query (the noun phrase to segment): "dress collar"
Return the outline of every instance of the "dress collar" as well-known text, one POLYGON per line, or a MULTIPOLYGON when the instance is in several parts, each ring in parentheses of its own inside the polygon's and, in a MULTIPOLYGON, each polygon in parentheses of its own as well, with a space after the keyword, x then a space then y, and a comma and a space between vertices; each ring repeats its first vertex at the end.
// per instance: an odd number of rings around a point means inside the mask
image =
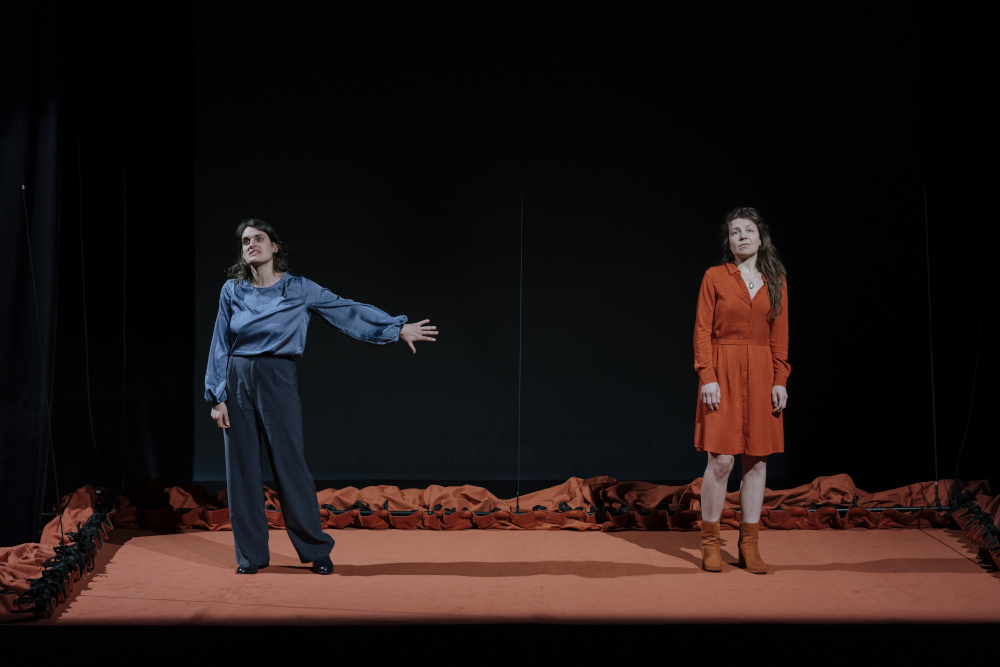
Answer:
MULTIPOLYGON (((727 262, 726 266, 730 275, 736 275, 740 273, 739 268, 732 262, 727 262)), ((768 282, 767 276, 761 271, 759 271, 763 282, 766 283, 768 282)))

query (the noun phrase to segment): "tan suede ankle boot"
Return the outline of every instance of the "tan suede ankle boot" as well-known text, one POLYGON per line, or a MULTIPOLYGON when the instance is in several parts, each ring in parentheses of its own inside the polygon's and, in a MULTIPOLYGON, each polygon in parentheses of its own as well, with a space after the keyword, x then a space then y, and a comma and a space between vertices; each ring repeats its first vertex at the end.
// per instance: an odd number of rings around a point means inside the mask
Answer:
POLYGON ((711 572, 720 572, 722 563, 720 547, 720 523, 701 521, 701 539, 702 569, 711 572))
POLYGON ((739 552, 739 566, 748 572, 756 574, 767 574, 767 566, 761 558, 758 547, 758 533, 759 523, 745 523, 741 522, 740 527, 739 552))

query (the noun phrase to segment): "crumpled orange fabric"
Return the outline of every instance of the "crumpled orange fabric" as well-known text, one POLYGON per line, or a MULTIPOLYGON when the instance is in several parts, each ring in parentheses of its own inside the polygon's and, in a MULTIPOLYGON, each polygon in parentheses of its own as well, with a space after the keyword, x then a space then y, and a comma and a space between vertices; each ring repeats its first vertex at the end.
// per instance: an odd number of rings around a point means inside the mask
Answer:
POLYGON ((16 595, 0 593, 0 620, 20 607, 14 603, 16 597, 29 588, 31 579, 39 578, 42 573, 44 560, 53 557, 55 552, 52 546, 36 543, 27 543, 12 547, 0 547, 0 591, 13 591, 16 595))
MULTIPOLYGON (((622 482, 607 476, 587 479, 572 478, 559 485, 511 499, 500 499, 484 488, 470 485, 450 487, 431 485, 423 489, 403 489, 389 485, 321 489, 317 494, 318 504, 347 512, 320 511, 324 528, 352 527, 445 530, 476 528, 505 529, 638 530, 699 529, 701 477, 684 486, 668 486, 636 481, 622 482), (588 514, 590 507, 633 508, 639 512, 620 516, 588 514), (366 516, 354 507, 359 501, 376 513, 366 516), (389 511, 416 511, 411 516, 393 516, 389 511), (570 511, 558 512, 561 503, 568 505, 570 511), (496 510, 486 517, 472 513, 496 510)), ((762 522, 765 528, 797 529, 919 526, 942 525, 937 513, 929 510, 915 514, 892 511, 866 512, 867 508, 927 506, 935 503, 933 481, 870 494, 856 486, 848 474, 818 477, 810 483, 790 489, 766 490, 762 522), (847 515, 838 514, 835 509, 855 506, 847 515), (829 505, 814 512, 807 511, 810 505, 829 505)), ((165 487, 156 492, 171 503, 145 512, 145 526, 155 530, 230 530, 225 490, 210 498, 201 487, 165 487)), ((943 503, 962 488, 973 494, 979 507, 992 507, 991 515, 1000 514, 1000 504, 993 499, 985 481, 966 483, 952 479, 938 482, 938 500, 943 503)), ((268 524, 274 529, 284 529, 280 501, 275 490, 263 487, 268 524)), ((722 524, 729 527, 739 527, 739 492, 727 494, 722 524)))
MULTIPOLYGON (((42 573, 45 560, 55 555, 54 547, 63 543, 63 534, 76 531, 94 512, 97 496, 97 489, 89 484, 63 497, 53 510, 58 514, 43 529, 39 542, 22 544, 17 546, 0 548, 0 591, 12 591, 19 594, 29 589, 31 579, 39 578, 42 573)), ((10 614, 20 607, 14 603, 17 596, 0 593, 0 623, 11 618, 10 614)), ((74 582, 80 578, 80 573, 75 573, 74 578, 70 583, 70 589, 74 582)))
POLYGON ((97 496, 95 487, 88 484, 72 493, 64 496, 54 509, 57 515, 61 512, 61 521, 59 516, 54 517, 43 529, 39 543, 47 545, 56 545, 62 543, 62 536, 64 532, 74 532, 93 514, 97 496))

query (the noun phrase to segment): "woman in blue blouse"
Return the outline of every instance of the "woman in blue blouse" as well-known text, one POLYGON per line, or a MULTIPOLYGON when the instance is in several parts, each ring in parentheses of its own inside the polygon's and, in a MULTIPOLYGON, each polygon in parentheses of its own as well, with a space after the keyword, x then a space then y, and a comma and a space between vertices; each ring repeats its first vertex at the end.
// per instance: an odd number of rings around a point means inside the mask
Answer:
POLYGON ((249 219, 240 224, 236 233, 240 249, 239 261, 229 270, 230 279, 223 285, 208 363, 205 398, 212 406, 211 416, 224 431, 229 509, 239 574, 254 574, 269 562, 268 525, 265 515, 260 450, 267 449, 288 534, 302 562, 313 564, 311 570, 323 575, 334 572, 329 555, 335 541, 322 531, 313 478, 305 464, 300 401, 297 388, 295 359, 303 354, 310 316, 316 314, 338 330, 361 341, 381 345, 404 339, 415 354, 414 341, 435 341, 436 328, 424 321, 409 325, 405 316, 393 317, 375 307, 339 297, 316 283, 287 271, 287 254, 273 228, 263 220, 249 219))

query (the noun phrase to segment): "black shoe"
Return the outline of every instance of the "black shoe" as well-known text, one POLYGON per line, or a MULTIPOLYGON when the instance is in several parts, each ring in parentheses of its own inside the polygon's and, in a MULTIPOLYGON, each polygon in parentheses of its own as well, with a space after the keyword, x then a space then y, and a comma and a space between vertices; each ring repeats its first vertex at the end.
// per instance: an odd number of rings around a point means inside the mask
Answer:
POLYGON ((236 571, 236 574, 255 574, 258 572, 258 568, 253 566, 239 566, 236 571))
POLYGON ((310 569, 314 572, 321 575, 326 575, 333 574, 334 568, 331 560, 328 556, 321 559, 314 561, 310 569))

